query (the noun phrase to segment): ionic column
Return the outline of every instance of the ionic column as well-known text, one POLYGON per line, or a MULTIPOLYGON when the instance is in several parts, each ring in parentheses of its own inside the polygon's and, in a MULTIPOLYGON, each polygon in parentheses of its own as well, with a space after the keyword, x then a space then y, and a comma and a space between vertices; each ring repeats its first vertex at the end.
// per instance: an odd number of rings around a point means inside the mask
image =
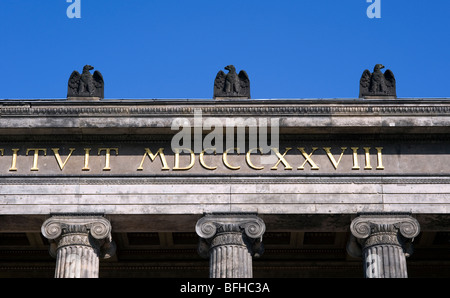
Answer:
POLYGON ((262 219, 253 214, 207 214, 198 221, 196 225, 196 232, 200 237, 200 241, 198 251, 202 257, 209 258, 210 266, 210 272, 209 276, 212 278, 250 278, 253 276, 252 263, 252 257, 259 257, 263 252, 262 236, 265 231, 265 225, 262 219))
POLYGON ((361 256, 364 261, 364 273, 366 278, 408 278, 407 269, 406 258, 412 254, 412 240, 420 233, 420 226, 417 220, 408 215, 402 214, 363 214, 354 219, 350 225, 350 229, 353 236, 347 247, 349 254, 355 257, 361 256))
POLYGON ((108 258, 114 255, 116 248, 111 236, 111 225, 109 221, 101 216, 53 216, 44 222, 41 228, 42 234, 51 241, 49 253, 56 258, 56 263, 55 278, 98 278, 99 274, 99 258, 108 258))

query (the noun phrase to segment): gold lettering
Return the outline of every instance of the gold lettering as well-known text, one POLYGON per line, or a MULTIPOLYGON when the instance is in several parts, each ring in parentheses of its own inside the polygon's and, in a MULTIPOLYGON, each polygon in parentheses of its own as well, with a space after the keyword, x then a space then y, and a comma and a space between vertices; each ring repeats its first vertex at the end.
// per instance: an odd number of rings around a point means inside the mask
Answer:
POLYGON ((365 165, 364 169, 367 170, 371 170, 372 168, 370 161, 370 152, 369 154, 370 147, 363 147, 363 148, 365 151, 365 165))
POLYGON ((284 148, 286 149, 283 155, 280 154, 277 148, 271 148, 275 153, 279 160, 277 162, 271 169, 272 170, 277 170, 277 167, 280 162, 281 162, 284 164, 285 168, 285 170, 292 170, 292 166, 286 161, 284 157, 288 151, 292 149, 293 148, 288 147, 284 148))
POLYGON ((12 163, 10 168, 9 171, 17 171, 16 162, 17 164, 17 152, 21 149, 12 149, 13 153, 12 158, 12 163))
POLYGON ((217 166, 211 167, 207 165, 206 164, 204 161, 204 155, 206 150, 213 149, 214 155, 216 154, 216 150, 213 148, 209 148, 202 150, 202 152, 201 152, 199 157, 200 163, 203 167, 209 170, 213 170, 217 169, 217 166))
POLYGON ((331 147, 323 147, 323 148, 327 154, 327 155, 335 168, 336 170, 342 158, 344 153, 347 148, 348 147, 341 147, 341 149, 342 151, 338 161, 336 162, 335 158, 334 157, 331 152, 331 147))
POLYGON ((299 167, 297 168, 300 170, 304 170, 304 167, 307 161, 311 166, 311 170, 319 170, 319 166, 311 159, 311 157, 313 154, 318 148, 319 147, 312 147, 312 152, 308 155, 305 151, 303 147, 299 148, 298 148, 301 152, 303 156, 305 159, 304 163, 299 167))
POLYGON ((52 152, 53 151, 58 164, 61 170, 62 171, 72 154, 75 149, 76 148, 71 148, 68 150, 70 150, 69 154, 63 163, 59 154, 59 148, 52 148, 52 152))
POLYGON ((159 148, 155 155, 152 152, 149 148, 145 148, 145 152, 140 165, 137 169, 138 171, 142 171, 143 169, 143 164, 146 156, 148 155, 152 162, 153 162, 159 154, 161 161, 163 168, 162 166, 162 170, 170 170, 170 169, 167 163, 164 153, 163 154, 164 148, 159 148))
MULTIPOLYGON (((194 153, 191 149, 185 148, 173 149, 175 150, 173 171, 187 171, 194 167, 196 158, 194 153), (188 166, 179 166, 187 157, 179 157, 184 153, 188 153, 190 160, 188 166)), ((371 153, 372 147, 350 147, 352 156, 352 170, 360 170, 362 166, 358 163, 362 157, 358 156, 358 152, 360 148, 364 150, 364 170, 373 170, 375 166, 371 166, 371 153)), ((149 148, 145 148, 145 152, 136 171, 142 171, 146 155, 153 162, 159 156, 162 166, 161 170, 170 170, 164 152, 164 148, 159 148, 154 155, 149 148)), ((245 155, 245 160, 249 168, 256 170, 264 170, 266 166, 259 161, 258 151, 263 155, 262 149, 256 147, 248 150, 245 155)), ((218 170, 213 157, 205 157, 208 155, 217 154, 216 148, 207 148, 202 150, 199 156, 199 161, 202 168, 209 170, 218 170)), ((321 147, 311 147, 310 153, 305 152, 305 147, 297 147, 304 159, 303 163, 296 169, 304 170, 307 163, 311 166, 310 170, 319 170, 319 166, 312 158, 313 154, 321 147)), ((336 147, 322 147, 336 171, 348 147, 340 147, 341 152, 338 158, 333 155, 339 152, 336 147), (335 148, 333 152, 331 148, 335 148)), ((285 151, 282 155, 278 148, 271 148, 277 157, 277 161, 271 168, 271 170, 278 170, 278 166, 282 163, 285 170, 293 170, 285 155, 293 148, 285 147, 285 151)), ((68 149, 68 155, 64 158, 60 153, 61 148, 51 148, 59 167, 62 172, 76 149, 77 148, 62 148, 64 151, 68 149)), ((39 155, 47 156, 47 148, 26 148, 26 156, 34 155, 30 171, 40 171, 38 161, 39 155)), ((111 171, 111 154, 119 155, 119 148, 98 148, 98 156, 105 152, 105 163, 103 171, 111 171)), ((223 162, 227 169, 238 170, 242 167, 239 165, 232 165, 229 161, 229 154, 236 155, 240 155, 239 148, 228 148, 222 155, 223 162)), ((383 147, 373 147, 377 150, 376 170, 385 170, 383 162, 383 147)), ((17 165, 19 148, 13 148, 11 164, 9 171, 18 171, 17 165)), ((89 162, 91 148, 84 148, 85 154, 83 171, 90 171, 89 162)), ((0 157, 5 156, 5 152, 10 148, 0 148, 0 157)), ((235 162, 232 156, 232 162, 240 163, 237 159, 235 162)))
POLYGON ((43 151, 44 152, 44 156, 46 156, 47 149, 43 148, 27 148, 26 154, 28 157, 28 153, 31 151, 34 151, 33 164, 32 168, 29 170, 34 171, 39 171, 38 165, 38 161, 39 151, 43 151))
POLYGON ((246 161, 249 166, 250 167, 256 170, 260 170, 264 169, 264 166, 255 166, 252 162, 250 158, 251 152, 255 150, 257 151, 259 150, 262 156, 262 152, 261 148, 251 148, 246 154, 246 161))
POLYGON ((382 163, 382 151, 383 147, 375 147, 377 150, 377 165, 376 169, 379 170, 384 170, 384 167, 382 163))
POLYGON ((358 170, 360 169, 358 161, 357 150, 360 148, 358 147, 351 147, 351 148, 353 152, 353 165, 352 170, 358 170))
POLYGON ((223 154, 223 162, 229 169, 236 170, 240 169, 240 166, 233 166, 229 164, 227 157, 229 151, 232 150, 236 150, 236 151, 239 156, 239 148, 228 148, 223 154))
POLYGON ((187 148, 176 148, 175 151, 175 162, 173 170, 188 170, 192 168, 194 166, 195 162, 195 155, 193 151, 191 149, 187 148), (190 164, 186 167, 180 168, 179 164, 179 160, 180 152, 184 150, 188 150, 190 153, 190 164))
POLYGON ((91 148, 84 148, 85 152, 84 163, 84 168, 83 166, 82 171, 88 171, 90 170, 89 165, 89 160, 90 152, 91 148))
POLYGON ((118 148, 99 148, 98 151, 98 155, 100 155, 102 151, 104 151, 106 152, 105 167, 104 166, 103 171, 109 171, 111 170, 110 165, 110 155, 111 151, 115 151, 117 156, 118 154, 118 148))

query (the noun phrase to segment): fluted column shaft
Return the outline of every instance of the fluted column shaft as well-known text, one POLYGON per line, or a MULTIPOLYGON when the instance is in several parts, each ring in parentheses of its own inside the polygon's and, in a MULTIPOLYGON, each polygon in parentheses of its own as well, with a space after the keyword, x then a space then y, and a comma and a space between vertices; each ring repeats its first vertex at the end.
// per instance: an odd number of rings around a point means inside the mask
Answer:
POLYGON ((209 276, 212 278, 253 278, 252 256, 258 257, 263 253, 262 236, 265 231, 265 225, 263 221, 255 215, 241 214, 213 214, 206 215, 197 222, 196 229, 197 233, 200 237, 199 254, 205 258, 209 258, 210 266, 210 272, 209 276))
POLYGON ((393 214, 361 215, 353 220, 350 227, 352 234, 356 238, 348 247, 348 252, 354 256, 362 256, 364 264, 364 273, 366 278, 408 278, 406 259, 412 253, 412 240, 419 234, 420 230, 419 222, 408 215, 393 214))
POLYGON ((97 269, 99 265, 98 249, 89 244, 88 233, 67 233, 63 235, 61 240, 59 241, 57 251, 55 277, 58 278, 93 278, 98 277, 98 271, 97 269))
POLYGON ((378 245, 366 248, 363 252, 364 264, 364 271, 367 278, 376 278, 380 277, 387 278, 408 278, 407 273, 406 258, 404 253, 402 247, 394 245, 388 245, 378 245))
POLYGON ((43 235, 50 240, 50 254, 56 258, 55 278, 98 278, 99 274, 99 258, 107 258, 113 255, 115 251, 115 245, 111 238, 111 226, 108 220, 99 216, 54 216, 47 220, 43 225, 41 229, 43 235))

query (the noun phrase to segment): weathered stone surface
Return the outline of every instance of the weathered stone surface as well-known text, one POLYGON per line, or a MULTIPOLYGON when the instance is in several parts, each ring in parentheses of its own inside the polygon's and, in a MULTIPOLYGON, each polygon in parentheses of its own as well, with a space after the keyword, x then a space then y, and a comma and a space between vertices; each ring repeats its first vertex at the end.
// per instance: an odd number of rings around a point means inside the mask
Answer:
POLYGON ((397 97, 396 88, 396 81, 394 75, 392 71, 388 69, 383 74, 381 71, 385 66, 381 64, 376 64, 373 73, 366 69, 363 73, 360 82, 360 92, 359 97, 364 98, 381 99, 390 98, 394 99, 397 97))
POLYGON ((4 135, 12 134, 17 135, 66 134, 116 134, 173 134, 172 125, 177 118, 186 118, 193 128, 196 110, 201 111, 203 126, 209 118, 215 118, 225 127, 230 120, 253 118, 259 123, 275 118, 279 120, 280 132, 292 134, 332 134, 349 133, 353 134, 406 133, 448 133, 450 125, 450 101, 435 99, 403 99, 396 101, 387 101, 364 99, 345 99, 329 101, 285 100, 276 101, 258 100, 253 99, 251 104, 246 101, 235 102, 223 101, 173 101, 105 100, 100 103, 73 101, 4 101, 0 101, 0 114, 1 118, 0 133, 4 135))
POLYGON ((198 221, 196 225, 196 231, 200 238, 199 246, 198 250, 200 255, 210 260, 210 278, 250 278, 253 276, 252 263, 252 256, 258 257, 263 253, 264 249, 262 239, 265 229, 264 221, 253 214, 240 213, 240 214, 227 213, 221 214, 207 214, 198 221))
POLYGON ((224 68, 229 71, 226 75, 221 69, 216 76, 214 83, 214 99, 227 99, 231 98, 250 99, 250 81, 246 71, 242 70, 238 73, 233 65, 229 65, 224 68))
POLYGON ((85 65, 81 74, 77 71, 73 71, 69 79, 68 84, 68 90, 67 97, 68 99, 87 100, 98 100, 104 98, 104 82, 103 77, 99 71, 95 71, 93 75, 89 72, 95 68, 90 65, 85 65))
MULTIPOLYGON (((446 135, 412 135, 370 136, 366 137, 358 135, 313 137, 290 135, 282 136, 277 143, 259 144, 271 150, 263 154, 255 150, 250 151, 249 142, 244 143, 239 154, 231 153, 224 154, 219 152, 184 154, 177 155, 171 147, 171 135, 145 136, 128 137, 111 135, 105 136, 86 136, 79 140, 65 136, 51 135, 30 137, 24 141, 19 138, 3 138, 4 143, 0 143, 0 177, 11 178, 22 176, 32 177, 50 175, 57 177, 90 177, 118 175, 125 177, 145 177, 149 176, 170 177, 212 175, 226 177, 241 175, 284 178, 288 176, 319 175, 335 176, 346 175, 362 177, 374 176, 387 177, 391 175, 412 176, 422 175, 429 176, 439 176, 448 171, 447 161, 450 157, 450 138, 446 135), (159 154, 153 161, 150 154, 159 154), (277 152, 284 155, 283 159, 276 155, 277 152), (308 162, 304 155, 310 155, 308 162)), ((201 138, 199 144, 204 146, 201 138)), ((224 153, 226 148, 221 148, 224 153)))
POLYGON ((347 250, 351 256, 362 256, 364 261, 364 273, 366 278, 404 278, 408 277, 407 270, 406 258, 412 254, 412 240, 420 233, 420 226, 418 221, 414 218, 406 214, 392 213, 381 214, 361 214, 353 220, 350 226, 351 233, 354 238, 350 239, 347 250))
MULTIPOLYGON (((411 212, 430 234, 449 230, 450 196, 448 169, 450 141, 450 104, 448 99, 403 99, 395 101, 349 99, 327 100, 236 100, 229 101, 185 100, 111 100, 98 102, 57 100, 53 101, 0 101, 0 208, 0 229, 3 233, 39 231, 41 224, 51 212, 94 213, 107 214, 116 232, 125 233, 156 232, 169 249, 175 248, 167 235, 173 232, 192 233, 197 220, 205 213, 257 213, 271 232, 291 233, 289 248, 298 249, 302 232, 344 233, 349 230, 352 217, 359 212, 411 212), (284 156, 293 168, 288 170, 282 162, 273 170, 276 160, 269 162, 254 152, 251 156, 253 163, 265 169, 255 170, 248 165, 245 152, 228 157, 231 164, 240 166, 240 170, 231 170, 224 165, 222 155, 205 155, 205 163, 218 167, 214 171, 201 167, 197 152, 194 165, 189 171, 174 171, 175 159, 169 148, 171 137, 177 132, 171 129, 174 119, 185 118, 193 126, 197 109, 202 111, 202 126, 212 117, 225 126, 228 120, 253 117, 257 122, 279 118, 281 154, 287 146, 293 148, 284 156), (147 147, 154 151, 161 147, 167 148, 168 170, 163 170, 159 157, 152 162, 147 156, 142 170, 137 170, 147 147), (303 170, 298 169, 305 160, 297 148, 304 147, 309 154, 314 146, 319 148, 311 157, 321 169, 313 171, 307 162, 303 170), (38 171, 33 169, 33 150, 26 154, 29 148, 45 148, 48 152, 39 151, 38 171), (347 147, 336 169, 325 150, 329 146, 337 163, 342 147, 347 147), (106 170, 105 150, 99 150, 106 147, 119 149, 110 155, 110 169, 106 170), (370 158, 372 169, 365 169, 364 146, 371 147, 370 158), (383 147, 383 169, 377 169, 377 146, 383 147), (352 147, 358 147, 359 169, 354 169, 352 147), (12 171, 13 149, 18 149, 17 170, 12 171), (90 148, 89 171, 85 170, 85 148, 90 148), (52 151, 59 147, 60 161, 52 151), (68 159, 71 148, 76 149, 68 159)), ((72 243, 60 247, 63 268, 90 260, 94 249, 86 245, 87 236, 84 232, 65 238, 61 243, 72 243)), ((216 251, 217 264, 225 263, 222 252, 237 256, 232 258, 246 264, 248 250, 243 239, 232 233, 210 241, 216 251), (229 249, 224 243, 237 244, 238 248, 229 249)), ((382 246, 382 254, 396 259, 405 252, 397 247, 382 246)), ((299 256, 296 267, 300 275, 306 263, 299 256)), ((335 247, 343 243, 345 234, 336 238, 335 247)), ((270 260, 261 267, 269 266, 274 255, 267 254, 270 260)), ((43 247, 39 237, 36 248, 43 247)), ((332 263, 341 272, 340 263, 332 263)), ((321 261, 325 268, 329 259, 321 261)), ((370 247, 368 255, 376 254, 370 247)), ((357 268, 358 263, 352 262, 352 268, 357 268)), ((182 158, 182 165, 186 165, 187 159, 182 158)))
POLYGON ((19 178, 11 179, 2 178, 0 182, 0 210, 2 214, 48 214, 52 212, 88 212, 113 214, 202 214, 206 212, 255 212, 267 214, 353 214, 359 212, 378 212, 382 211, 403 212, 412 212, 416 214, 444 214, 450 212, 450 205, 448 199, 450 193, 448 189, 449 179, 441 177, 415 178, 405 178, 355 177, 349 178, 335 177, 299 178, 291 177, 265 178, 259 177, 235 178, 227 177, 193 178, 181 177, 151 178, 147 177, 109 178, 49 178, 28 177, 25 181, 19 178))
POLYGON ((99 258, 108 258, 115 254, 115 245, 112 239, 110 222, 101 216, 92 215, 88 216, 84 215, 57 215, 51 217, 44 222, 41 229, 42 234, 50 241, 50 254, 57 259, 55 274, 55 278, 98 278, 99 268, 99 258))

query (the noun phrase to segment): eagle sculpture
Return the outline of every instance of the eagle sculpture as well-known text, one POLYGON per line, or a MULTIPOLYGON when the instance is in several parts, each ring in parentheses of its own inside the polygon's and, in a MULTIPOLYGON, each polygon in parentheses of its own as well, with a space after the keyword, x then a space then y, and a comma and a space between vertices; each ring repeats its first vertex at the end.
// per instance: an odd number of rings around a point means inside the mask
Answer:
POLYGON ((221 69, 217 74, 214 82, 214 99, 219 98, 241 98, 250 99, 250 81, 248 75, 244 70, 241 70, 238 75, 235 68, 233 65, 227 65, 224 69, 229 71, 226 75, 221 69))
POLYGON ((85 65, 81 74, 77 71, 73 71, 69 79, 68 84, 68 93, 67 97, 93 97, 104 98, 104 81, 102 76, 100 72, 96 70, 92 75, 89 71, 94 69, 94 67, 90 65, 85 65))
POLYGON ((396 98, 396 81, 394 75, 392 71, 388 69, 383 74, 380 70, 386 67, 381 64, 376 64, 373 73, 366 69, 364 71, 360 80, 360 93, 359 97, 362 98, 368 96, 383 96, 392 97, 396 98))

